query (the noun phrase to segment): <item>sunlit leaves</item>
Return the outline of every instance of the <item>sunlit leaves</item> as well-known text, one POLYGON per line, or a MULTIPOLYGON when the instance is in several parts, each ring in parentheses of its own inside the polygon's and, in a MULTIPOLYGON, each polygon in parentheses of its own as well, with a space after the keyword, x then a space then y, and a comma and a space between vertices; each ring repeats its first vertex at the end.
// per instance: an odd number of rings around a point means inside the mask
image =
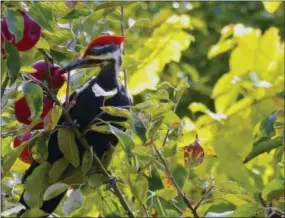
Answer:
POLYGON ((175 198, 176 197, 178 193, 177 194, 177 190, 173 189, 162 189, 157 191, 156 192, 156 196, 158 196, 168 201, 175 198))
POLYGON ((109 106, 105 106, 100 108, 102 109, 102 110, 108 114, 113 115, 111 116, 116 116, 128 118, 131 118, 131 114, 127 109, 115 107, 109 106))
POLYGON ((72 130, 70 129, 64 128, 60 128, 58 131, 58 140, 59 148, 63 154, 66 159, 75 167, 78 167, 80 163, 79 154, 78 148, 76 143, 74 134, 72 130))
POLYGON ((39 208, 41 205, 43 200, 42 197, 43 193, 48 186, 48 173, 50 169, 51 165, 47 162, 44 163, 35 168, 31 175, 28 176, 24 186, 25 188, 25 193, 24 198, 26 203, 31 207, 35 207, 39 208))
POLYGON ((234 213, 231 215, 234 217, 241 217, 248 216, 253 217, 251 216, 264 217, 265 215, 265 210, 262 206, 258 204, 253 204, 253 203, 251 204, 246 204, 242 205, 236 209, 234 213))
POLYGON ((269 202, 270 202, 275 199, 279 199, 277 198, 284 196, 284 181, 279 180, 275 179, 268 183, 265 187, 262 194, 263 198, 269 202))
POLYGON ((216 57, 216 56, 225 52, 226 52, 234 47, 236 43, 235 40, 231 39, 226 39, 228 40, 223 40, 219 42, 211 47, 208 53, 208 58, 210 59, 216 57))
POLYGON ((193 38, 182 30, 189 26, 189 17, 184 15, 182 16, 173 16, 168 19, 165 23, 155 30, 151 38, 146 41, 143 48, 142 48, 134 54, 134 57, 139 60, 144 60, 138 64, 137 68, 132 75, 130 79, 130 90, 133 94, 137 94, 148 88, 154 88, 159 81, 158 75, 163 69, 165 65, 171 61, 175 61, 177 62, 180 60, 181 52, 189 47, 190 43, 193 38))
POLYGON ((281 1, 277 1, 273 2, 269 1, 264 1, 262 2, 264 6, 264 7, 268 12, 272 14, 277 10, 278 10, 278 9, 282 3, 281 1))
POLYGON ((23 142, 21 145, 15 148, 3 157, 2 168, 4 172, 4 176, 7 172, 9 172, 10 169, 13 165, 16 160, 20 155, 20 154, 24 148, 26 145, 27 147, 27 142, 23 142))
POLYGON ((33 2, 30 9, 29 10, 29 14, 32 17, 43 27, 49 31, 53 32, 55 27, 54 16, 52 8, 49 5, 48 7, 48 3, 33 2))

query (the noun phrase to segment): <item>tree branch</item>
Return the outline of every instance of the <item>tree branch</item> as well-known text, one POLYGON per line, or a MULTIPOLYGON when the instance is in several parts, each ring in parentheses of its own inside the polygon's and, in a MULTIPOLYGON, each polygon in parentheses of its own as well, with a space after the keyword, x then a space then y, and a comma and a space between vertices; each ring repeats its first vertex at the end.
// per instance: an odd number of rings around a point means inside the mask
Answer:
MULTIPOLYGON (((171 179, 172 183, 175 187, 179 194, 182 198, 184 202, 192 212, 195 218, 197 218, 199 217, 197 213, 193 207, 190 201, 185 194, 176 181, 169 168, 168 167, 166 162, 164 158, 157 147, 153 141, 152 140, 152 144, 158 156, 162 163, 169 178, 171 179)), ((168 138, 168 135, 167 136, 168 138)))
POLYGON ((201 198, 195 206, 194 209, 196 212, 199 207, 204 201, 211 193, 214 187, 212 185, 205 193, 201 198))
MULTIPOLYGON (((167 165, 166 161, 160 151, 155 144, 153 140, 151 142, 158 156, 164 167, 166 172, 172 183, 175 187, 178 192, 178 193, 182 198, 184 202, 192 212, 195 218, 197 218, 199 217, 195 209, 192 205, 190 200, 183 191, 181 187, 179 186, 171 172, 167 165)), ((170 133, 170 130, 168 129, 165 137, 163 141, 162 147, 164 147, 167 141, 167 139, 170 133)), ((173 111, 176 112, 178 104, 180 100, 182 95, 178 98, 173 111)))

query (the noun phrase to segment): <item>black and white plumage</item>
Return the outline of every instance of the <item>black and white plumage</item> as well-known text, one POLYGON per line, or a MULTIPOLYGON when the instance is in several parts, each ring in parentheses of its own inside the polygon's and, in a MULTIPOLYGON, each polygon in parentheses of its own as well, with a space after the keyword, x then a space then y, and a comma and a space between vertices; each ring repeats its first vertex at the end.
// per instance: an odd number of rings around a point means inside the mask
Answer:
MULTIPOLYGON (((120 67, 122 63, 121 54, 122 56, 122 48, 123 36, 101 36, 90 43, 82 58, 71 63, 62 69, 62 73, 81 67, 90 67, 94 65, 100 64, 101 70, 97 77, 92 78, 81 87, 71 94, 69 101, 69 113, 72 119, 78 125, 79 130, 83 133, 86 128, 90 125, 93 119, 101 113, 100 118, 105 121, 124 121, 125 119, 121 117, 115 117, 101 112, 101 106, 107 106, 122 107, 127 108, 132 104, 129 96, 125 89, 124 85, 118 80, 118 75, 120 67), (104 101, 104 93, 108 93, 112 93, 113 96, 104 101)), ((103 154, 108 150, 111 145, 115 147, 118 142, 117 139, 114 135, 108 134, 104 134, 92 131, 88 131, 85 135, 89 145, 92 146, 98 157, 102 158, 103 154)), ((59 148, 57 136, 58 131, 54 131, 51 136, 48 143, 48 156, 47 160, 51 165, 57 160, 63 157, 63 155, 59 148)), ((50 214, 55 210, 65 193, 64 193, 48 201, 44 201, 41 209, 45 212, 50 214)), ((25 182, 28 177, 39 164, 34 161, 24 176, 23 182, 25 182)), ((76 141, 81 158, 84 151, 84 147, 80 143, 76 138, 76 141)), ((60 125, 66 122, 62 116, 57 124, 60 125)), ((27 207, 23 195, 20 202, 27 207)))

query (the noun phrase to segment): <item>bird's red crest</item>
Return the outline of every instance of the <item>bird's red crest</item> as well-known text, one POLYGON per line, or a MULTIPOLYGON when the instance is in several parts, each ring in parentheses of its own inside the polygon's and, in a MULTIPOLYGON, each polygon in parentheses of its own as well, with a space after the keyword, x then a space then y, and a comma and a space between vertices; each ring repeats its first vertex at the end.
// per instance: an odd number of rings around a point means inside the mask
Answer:
POLYGON ((84 58, 87 54, 88 54, 89 50, 95 46, 103 46, 108 44, 112 44, 119 45, 125 40, 125 37, 120 35, 102 35, 90 42, 88 46, 83 55, 84 58))

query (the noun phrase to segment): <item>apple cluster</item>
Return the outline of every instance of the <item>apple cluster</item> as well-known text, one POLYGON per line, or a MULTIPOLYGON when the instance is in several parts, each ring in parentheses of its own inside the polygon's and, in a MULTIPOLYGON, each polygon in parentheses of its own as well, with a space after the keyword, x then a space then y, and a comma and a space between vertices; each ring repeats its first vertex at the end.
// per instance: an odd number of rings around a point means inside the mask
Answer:
MULTIPOLYGON (((20 14, 22 16, 24 25, 23 30, 23 38, 16 42, 16 37, 9 29, 6 17, 2 18, 1 23, 1 48, 2 58, 6 60, 6 53, 3 47, 5 41, 9 41, 15 46, 18 51, 22 52, 27 51, 35 46, 39 40, 41 36, 41 26, 29 16, 27 12, 19 10, 17 10, 20 14)), ((47 64, 43 59, 32 64, 35 71, 29 75, 45 83, 56 92, 62 87, 65 81, 65 77, 59 73, 61 68, 55 64, 47 64)), ((28 125, 32 123, 31 112, 25 97, 22 97, 14 103, 15 112, 15 116, 18 121, 23 124, 28 125)), ((43 107, 42 112, 40 116, 42 120, 49 113, 53 106, 53 100, 44 94, 42 101, 43 101, 43 107)), ((32 132, 28 132, 23 137, 17 136, 14 139, 13 144, 14 148, 19 146, 22 143, 30 140, 32 136, 32 132)), ((20 155, 21 160, 26 163, 31 164, 32 160, 29 150, 28 142, 20 155)), ((44 128, 44 123, 40 122, 32 128, 35 129, 40 129, 44 128)))

